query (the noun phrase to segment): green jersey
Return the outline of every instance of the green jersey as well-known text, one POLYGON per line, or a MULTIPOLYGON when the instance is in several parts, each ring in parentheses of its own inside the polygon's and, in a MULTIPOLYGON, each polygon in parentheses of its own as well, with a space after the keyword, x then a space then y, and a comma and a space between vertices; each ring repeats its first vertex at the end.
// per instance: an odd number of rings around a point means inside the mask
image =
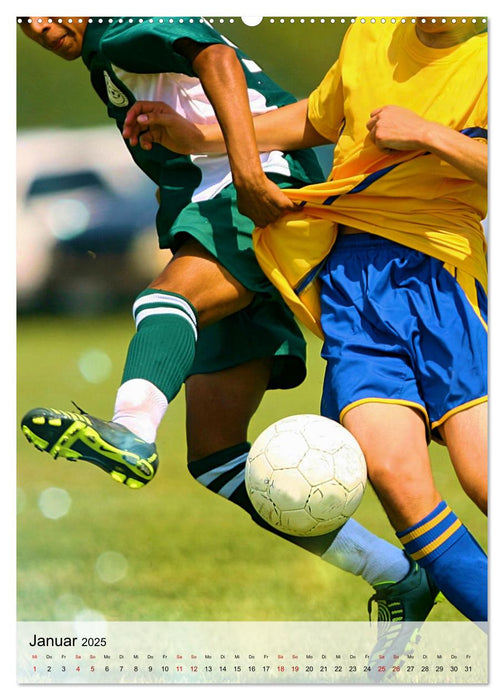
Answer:
MULTIPOLYGON (((115 18, 110 22, 93 18, 86 29, 82 57, 90 72, 93 86, 107 106, 109 114, 121 130, 127 110, 138 100, 163 101, 187 119, 199 123, 215 123, 217 117, 190 62, 176 50, 176 41, 185 38, 204 44, 227 44, 234 48, 241 62, 246 79, 251 110, 253 114, 258 114, 295 101, 294 97, 279 87, 250 59, 202 18, 155 17, 141 19, 115 18)), ((159 185, 161 202, 157 220, 161 244, 163 244, 163 233, 168 231, 179 214, 189 203, 210 200, 232 182, 228 158, 224 155, 179 155, 156 143, 151 151, 144 151, 139 146, 129 147, 135 161, 144 172, 159 185)), ((315 156, 310 150, 287 153, 274 151, 260 155, 264 171, 275 179, 288 180, 292 179, 300 183, 321 182, 322 174, 315 156)))
MULTIPOLYGON (((257 263, 252 242, 253 222, 239 212, 227 155, 179 155, 156 143, 151 150, 145 151, 126 142, 135 162, 159 187, 160 205, 156 221, 160 247, 175 250, 189 235, 202 244, 243 285, 257 294, 255 301, 249 307, 206 328, 200 329, 192 374, 220 371, 255 358, 271 357, 273 361, 269 388, 286 388, 298 385, 305 376, 305 341, 292 315, 257 263)), ((246 79, 251 112, 257 114, 294 102, 294 97, 280 88, 257 65, 202 18, 113 18, 111 22, 92 18, 86 27, 82 56, 91 76, 93 86, 121 131, 127 111, 138 100, 163 101, 183 116, 196 123, 214 123, 217 117, 190 62, 176 50, 177 40, 186 38, 202 44, 225 44, 233 47, 241 63, 246 79)), ((265 173, 281 187, 298 187, 323 180, 323 175, 313 151, 275 152, 260 155, 265 173)))

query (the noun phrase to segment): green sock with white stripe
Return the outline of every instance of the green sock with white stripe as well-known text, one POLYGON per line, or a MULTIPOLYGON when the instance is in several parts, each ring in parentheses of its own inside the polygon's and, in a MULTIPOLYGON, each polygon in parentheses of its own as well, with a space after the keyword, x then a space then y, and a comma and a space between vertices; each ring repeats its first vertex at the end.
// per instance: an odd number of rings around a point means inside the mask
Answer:
POLYGON ((197 334, 197 313, 189 301, 180 295, 155 289, 147 289, 138 296, 133 306, 133 313, 137 330, 130 344, 123 374, 122 383, 132 379, 144 379, 150 382, 162 392, 168 401, 172 400, 180 389, 193 363, 197 334))

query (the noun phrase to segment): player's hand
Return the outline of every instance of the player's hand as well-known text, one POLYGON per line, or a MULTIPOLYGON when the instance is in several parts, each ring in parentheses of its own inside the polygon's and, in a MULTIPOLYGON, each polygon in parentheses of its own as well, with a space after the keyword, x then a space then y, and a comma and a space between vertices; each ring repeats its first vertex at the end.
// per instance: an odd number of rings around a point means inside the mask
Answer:
POLYGON ((277 220, 285 214, 299 210, 300 205, 296 204, 274 183, 263 174, 257 178, 240 185, 235 182, 235 186, 238 194, 238 210, 244 215, 252 219, 256 226, 263 228, 277 220))
POLYGON ((122 132, 124 138, 133 146, 139 145, 143 150, 152 150, 152 143, 158 143, 172 151, 185 155, 201 152, 200 145, 202 137, 202 133, 198 126, 183 117, 165 103, 148 101, 137 101, 127 113, 122 132))
POLYGON ((423 149, 426 145, 428 132, 433 123, 424 119, 411 110, 397 106, 390 105, 376 109, 370 114, 370 118, 366 125, 373 143, 381 150, 385 151, 392 150, 407 151, 423 149))

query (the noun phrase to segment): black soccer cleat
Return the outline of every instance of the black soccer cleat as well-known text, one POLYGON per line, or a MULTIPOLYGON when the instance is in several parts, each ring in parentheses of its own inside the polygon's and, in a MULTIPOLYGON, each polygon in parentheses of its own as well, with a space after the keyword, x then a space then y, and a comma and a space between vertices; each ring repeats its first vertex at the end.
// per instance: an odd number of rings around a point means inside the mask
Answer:
POLYGON ((83 460, 94 464, 111 475, 113 479, 132 488, 140 488, 152 480, 157 470, 158 458, 155 444, 146 442, 118 423, 103 421, 85 413, 77 413, 47 408, 35 408, 28 412, 21 421, 21 428, 28 441, 38 449, 49 453, 54 458, 62 457, 70 461, 83 460))

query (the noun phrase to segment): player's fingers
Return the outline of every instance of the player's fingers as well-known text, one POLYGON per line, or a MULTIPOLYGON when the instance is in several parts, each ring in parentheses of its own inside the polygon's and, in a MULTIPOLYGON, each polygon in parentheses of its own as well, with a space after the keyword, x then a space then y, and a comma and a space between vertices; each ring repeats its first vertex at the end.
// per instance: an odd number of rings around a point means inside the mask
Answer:
POLYGON ((369 126, 368 125, 369 135, 369 136, 372 142, 376 144, 377 139, 376 136, 376 124, 374 124, 369 126))
POLYGON ((124 125, 127 126, 134 125, 136 122, 137 116, 144 111, 145 107, 144 106, 145 103, 141 101, 137 101, 128 111, 125 118, 124 125))
POLYGON ((141 112, 136 116, 135 121, 123 127, 123 137, 129 140, 131 145, 136 145, 141 134, 149 129, 149 119, 147 115, 141 112))
POLYGON ((134 128, 137 124, 139 117, 147 115, 165 110, 169 112, 174 112, 169 106, 162 102, 158 101, 145 101, 139 100, 128 110, 124 124, 126 128, 134 128))
POLYGON ((140 101, 134 104, 127 112, 123 126, 122 132, 123 138, 129 140, 131 145, 137 145, 138 141, 138 136, 140 131, 137 120, 139 115, 141 114, 144 108, 143 103, 140 101))
POLYGON ((154 139, 150 131, 145 131, 140 134, 139 139, 139 143, 140 147, 144 150, 151 150, 154 139))
POLYGON ((137 118, 137 123, 143 127, 141 128, 158 127, 169 127, 173 120, 173 116, 177 113, 170 108, 168 110, 158 111, 147 113, 140 113, 137 118))
POLYGON ((148 151, 152 150, 152 142, 148 140, 142 139, 140 139, 139 143, 142 150, 148 151))
POLYGON ((375 116, 368 120, 366 124, 366 129, 367 127, 368 131, 372 131, 376 125, 377 123, 377 117, 375 116))
POLYGON ((263 228, 268 225, 273 223, 285 215, 291 213, 296 212, 302 209, 303 205, 299 203, 295 203, 290 200, 282 206, 275 206, 265 209, 261 209, 261 213, 255 217, 255 222, 258 227, 263 228))

